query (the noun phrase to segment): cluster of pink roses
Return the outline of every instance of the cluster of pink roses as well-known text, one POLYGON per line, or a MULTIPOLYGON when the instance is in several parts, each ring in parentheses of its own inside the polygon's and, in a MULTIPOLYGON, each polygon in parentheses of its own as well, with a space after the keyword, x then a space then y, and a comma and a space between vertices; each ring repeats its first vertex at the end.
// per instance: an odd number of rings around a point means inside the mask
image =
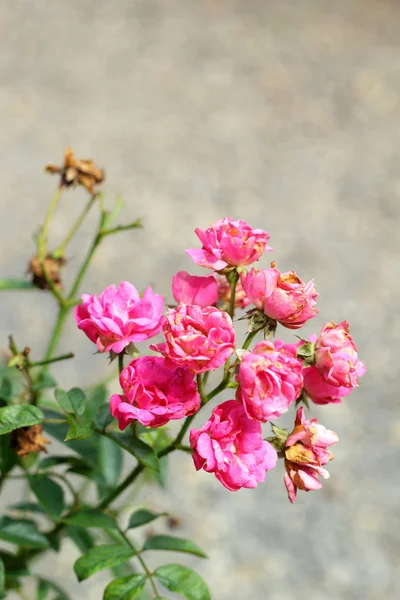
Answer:
MULTIPOLYGON (((190 441, 195 467, 210 472, 228 489, 254 488, 277 463, 278 455, 285 458, 286 473, 284 479, 290 501, 294 502, 297 489, 308 491, 321 487, 318 476, 325 478, 330 474, 321 467, 334 457, 326 448, 338 441, 337 435, 318 424, 316 419, 305 420, 303 407, 298 409, 293 433, 263 440, 262 424, 277 418, 287 411, 292 404, 307 397, 318 404, 338 402, 358 385, 358 378, 365 373, 365 366, 360 362, 346 320, 338 325, 331 321, 311 341, 292 344, 268 339, 278 323, 295 331, 317 314, 316 299, 318 295, 312 281, 305 283, 294 272, 280 273, 273 264, 268 269, 247 271, 245 267, 255 262, 268 250, 269 233, 253 228, 243 221, 224 218, 205 231, 195 230, 203 248, 186 250, 194 262, 217 272, 209 276, 194 276, 180 270, 172 280, 172 293, 178 305, 163 315, 164 299, 147 287, 142 299, 131 283, 124 282, 117 288, 110 286, 98 297, 84 294, 75 314, 78 325, 101 351, 123 353, 132 342, 144 341, 163 331, 165 341, 149 346, 160 355, 135 358, 120 373, 121 394, 114 394, 110 400, 111 411, 123 430, 134 420, 153 428, 164 425, 171 420, 192 417, 215 393, 206 394, 202 391, 204 374, 225 365, 224 378, 219 388, 236 387, 235 398, 215 407, 210 418, 202 428, 190 430, 190 441), (232 320, 234 308, 245 308, 251 304, 255 306, 248 315, 257 313, 266 339, 256 344, 252 350, 238 348, 232 320), (236 350, 237 358, 231 363, 230 358, 236 350)), ((255 335, 254 328, 247 341, 255 335)))

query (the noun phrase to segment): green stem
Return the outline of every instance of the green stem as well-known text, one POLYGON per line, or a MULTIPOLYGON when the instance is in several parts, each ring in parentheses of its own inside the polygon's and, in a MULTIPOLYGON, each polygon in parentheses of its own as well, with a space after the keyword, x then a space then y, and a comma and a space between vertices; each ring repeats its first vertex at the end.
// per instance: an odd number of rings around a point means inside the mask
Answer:
POLYGON ((204 386, 204 382, 203 375, 201 374, 197 374, 196 376, 198 391, 199 392, 202 404, 205 403, 206 399, 205 400, 204 386))
POLYGON ((63 256, 66 248, 81 226, 97 198, 97 194, 93 194, 89 200, 81 214, 79 216, 74 224, 63 241, 52 253, 52 258, 59 258, 63 256))
POLYGON ((11 279, 6 278, 0 280, 0 290, 7 290, 28 289, 37 289, 32 282, 23 280, 11 279))
POLYGON ((52 198, 46 215, 45 220, 40 233, 38 244, 38 255, 39 261, 43 261, 46 257, 47 241, 47 236, 50 223, 61 194, 62 189, 60 186, 56 191, 52 198))
POLYGON ((62 295, 57 288, 56 288, 52 279, 47 272, 45 264, 44 259, 40 261, 40 267, 44 277, 48 285, 51 292, 58 302, 60 306, 64 306, 66 303, 66 301, 62 295))
POLYGON ((132 549, 135 553, 142 567, 145 572, 148 579, 155 594, 155 598, 158 599, 160 598, 158 591, 153 578, 152 573, 149 568, 148 568, 139 551, 124 532, 118 527, 119 534, 122 536, 125 541, 132 549))
POLYGON ((96 237, 94 239, 87 255, 78 273, 67 300, 71 301, 73 300, 78 289, 86 273, 87 269, 96 250, 101 241, 102 237, 101 233, 97 233, 96 237))
POLYGON ((181 443, 185 435, 195 416, 196 415, 191 415, 185 419, 185 421, 182 427, 172 445, 168 447, 158 455, 160 456, 164 455, 168 453, 168 452, 164 451, 167 450, 171 451, 181 445, 181 443), (168 449, 171 448, 171 450, 168 449))
POLYGON ((124 367, 124 353, 122 350, 122 352, 118 354, 118 365, 119 373, 121 373, 124 367))
POLYGON ((229 309, 228 313, 233 320, 234 311, 235 307, 235 301, 236 289, 237 283, 239 279, 239 275, 235 269, 234 271, 233 271, 229 274, 230 290, 230 302, 229 309))
POLYGON ((69 359, 74 358, 74 354, 71 352, 69 353, 45 360, 33 362, 29 364, 29 367, 32 368, 40 366, 42 366, 61 361, 69 359))
POLYGON ((249 332, 243 344, 242 349, 248 349, 253 339, 257 334, 258 332, 257 331, 253 332, 249 332))
POLYGON ((229 383, 229 375, 228 373, 228 377, 224 377, 220 384, 215 387, 206 397, 206 401, 208 402, 222 391, 226 389, 228 387, 229 383))
POLYGON ((68 306, 60 306, 56 323, 55 323, 52 334, 45 356, 44 360, 46 363, 43 367, 41 374, 47 371, 47 367, 59 340, 60 334, 61 336, 63 326, 68 314, 69 310, 68 306))
POLYGON ((65 419, 50 418, 46 418, 41 422, 45 423, 54 424, 65 424, 69 422, 65 419))
POLYGON ((138 464, 128 476, 122 481, 120 485, 113 490, 96 506, 96 508, 102 510, 108 507, 119 495, 125 491, 142 472, 144 470, 144 466, 142 464, 138 464))
POLYGON ((111 235, 116 233, 133 229, 140 228, 142 227, 141 219, 138 219, 138 220, 130 224, 126 225, 121 225, 110 229, 106 229, 101 232, 103 236, 111 235))

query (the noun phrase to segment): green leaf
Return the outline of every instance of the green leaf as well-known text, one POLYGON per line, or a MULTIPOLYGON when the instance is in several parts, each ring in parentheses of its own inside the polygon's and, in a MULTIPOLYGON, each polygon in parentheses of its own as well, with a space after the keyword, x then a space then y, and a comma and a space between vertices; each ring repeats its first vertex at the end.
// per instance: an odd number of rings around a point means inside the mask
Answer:
POLYGON ((19 395, 23 391, 26 386, 26 383, 24 377, 20 371, 14 368, 10 368, 4 365, 0 365, 0 400, 3 400, 8 403, 15 397, 19 395))
POLYGON ((85 528, 115 529, 116 525, 115 521, 109 516, 104 513, 100 510, 96 509, 92 509, 90 510, 82 510, 66 518, 64 521, 69 524, 85 528))
POLYGON ((37 600, 46 600, 47 597, 50 589, 50 587, 47 581, 43 579, 40 579, 39 582, 37 594, 37 600))
POLYGON ((35 406, 29 405, 12 405, 0 409, 0 435, 3 435, 18 428, 31 426, 41 422, 45 418, 41 410, 35 406))
POLYGON ((168 564, 158 568, 153 574, 163 586, 173 592, 177 592, 184 596, 187 600, 212 600, 207 586, 203 579, 196 573, 190 569, 179 564, 168 564))
POLYGON ((113 417, 110 411, 110 407, 109 404, 105 404, 100 407, 95 416, 95 419, 96 425, 99 429, 103 430, 113 421, 113 417))
POLYGON ((94 430, 94 424, 92 420, 84 420, 83 418, 79 420, 70 414, 66 414, 69 425, 69 429, 65 438, 65 442, 71 439, 85 439, 91 436, 94 430))
POLYGON ((30 548, 43 548, 48 547, 49 543, 46 537, 38 531, 37 526, 33 521, 21 519, 16 520, 5 516, 0 518, 0 539, 23 546, 30 548))
POLYGON ((158 518, 165 515, 166 517, 167 513, 158 513, 151 511, 143 509, 139 509, 132 514, 129 521, 128 529, 139 527, 153 521, 158 518))
POLYGON ((114 440, 119 445, 135 457, 142 464, 155 470, 159 470, 160 465, 158 457, 152 448, 139 439, 125 434, 113 433, 109 433, 108 437, 114 440))
POLYGON ((16 504, 15 504, 10 507, 13 510, 15 510, 23 512, 31 512, 40 514, 44 514, 45 512, 41 506, 40 505, 33 502, 21 502, 16 504))
POLYGON ((68 397, 74 412, 79 416, 83 415, 86 407, 86 398, 85 394, 82 389, 78 388, 73 388, 68 391, 68 397))
POLYGON ((95 545, 95 541, 92 535, 85 528, 73 526, 68 524, 64 530, 65 536, 70 538, 75 544, 81 553, 85 553, 95 545))
POLYGON ((89 418, 94 419, 96 414, 101 407, 108 408, 108 414, 109 412, 109 403, 105 404, 107 397, 107 388, 103 385, 98 385, 89 392, 87 396, 87 406, 86 413, 89 418))
POLYGON ((6 594, 5 593, 5 567, 3 562, 0 558, 0 598, 4 598, 6 594))
POLYGON ((106 437, 102 437, 100 441, 99 450, 99 470, 107 486, 111 487, 116 485, 120 477, 123 463, 123 454, 121 448, 112 440, 106 437))
POLYGON ((88 464, 83 460, 75 456, 69 456, 53 455, 51 456, 47 456, 42 459, 39 463, 39 469, 43 470, 54 466, 63 465, 70 465, 76 467, 88 467, 88 464))
MULTIPOLYGON (((50 589, 57 593, 55 600, 70 600, 70 598, 64 590, 57 584, 51 580, 46 578, 40 577, 39 579, 38 577, 39 585, 39 590, 41 584, 46 585, 48 590, 50 589)), ((43 599, 47 597, 43 596, 43 599)), ((39 596, 38 595, 38 600, 39 600, 39 596)))
POLYGON ((131 600, 143 591, 144 586, 146 582, 146 575, 140 574, 136 574, 116 579, 109 584, 104 591, 103 600, 131 600))
POLYGON ((11 435, 7 434, 0 437, 0 471, 3 475, 7 473, 13 468, 17 461, 17 457, 15 453, 12 449, 10 445, 10 436, 11 435))
MULTIPOLYGON (((81 455, 88 464, 93 467, 97 467, 98 457, 98 446, 100 435, 95 433, 88 439, 76 439, 68 440, 67 446, 69 450, 72 450, 81 455)), ((59 441, 65 443, 65 438, 69 427, 65 424, 44 423, 45 431, 59 441)), ((45 410, 45 417, 51 419, 65 417, 62 414, 51 410, 45 410)))
POLYGON ((41 375, 39 379, 34 382, 33 387, 34 391, 38 391, 42 389, 52 388, 56 387, 57 383, 55 379, 48 373, 46 372, 41 375))
POLYGON ((28 476, 29 485, 32 491, 38 499, 39 503, 49 515, 56 519, 60 516, 64 509, 64 492, 62 487, 47 476, 39 475, 28 476))
POLYGON ((56 400, 61 407, 65 412, 70 413, 74 412, 71 402, 68 395, 64 390, 56 388, 55 392, 55 396, 56 400))
POLYGON ((182 538, 165 535, 156 535, 148 538, 143 546, 143 550, 165 550, 189 553, 201 557, 207 558, 207 556, 193 541, 182 538))
POLYGON ((26 563, 24 559, 18 556, 12 554, 6 551, 0 550, 0 558, 4 565, 7 579, 12 577, 14 578, 26 576, 30 574, 26 563))
POLYGON ((130 559, 136 554, 134 550, 123 545, 115 544, 108 544, 95 547, 90 550, 76 561, 74 565, 74 571, 79 581, 85 580, 95 573, 101 570, 119 565, 130 559))

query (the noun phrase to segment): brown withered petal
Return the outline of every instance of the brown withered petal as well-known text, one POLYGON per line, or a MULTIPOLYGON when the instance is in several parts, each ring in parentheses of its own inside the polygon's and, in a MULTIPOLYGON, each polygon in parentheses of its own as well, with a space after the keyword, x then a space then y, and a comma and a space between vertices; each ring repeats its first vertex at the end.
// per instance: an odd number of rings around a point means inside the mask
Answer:
POLYGON ((48 453, 45 444, 51 443, 48 439, 42 435, 43 431, 42 425, 37 424, 30 427, 26 427, 14 430, 11 434, 10 445, 17 456, 26 456, 32 453, 36 453, 42 451, 48 453))
POLYGON ((41 289, 50 289, 48 279, 52 281, 54 286, 57 290, 61 290, 61 274, 60 272, 61 268, 65 263, 65 259, 61 257, 59 258, 54 258, 48 255, 41 265, 41 263, 36 255, 30 261, 28 267, 28 272, 32 274, 32 283, 37 287, 41 289), (46 272, 47 278, 45 276, 44 271, 46 272))
POLYGON ((68 187, 72 185, 81 185, 87 189, 89 193, 96 194, 95 186, 101 184, 105 178, 105 173, 103 169, 97 168, 93 160, 85 159, 76 159, 71 148, 66 148, 64 156, 64 164, 61 166, 50 164, 45 167, 45 171, 53 174, 58 173, 61 177, 60 186, 68 187))

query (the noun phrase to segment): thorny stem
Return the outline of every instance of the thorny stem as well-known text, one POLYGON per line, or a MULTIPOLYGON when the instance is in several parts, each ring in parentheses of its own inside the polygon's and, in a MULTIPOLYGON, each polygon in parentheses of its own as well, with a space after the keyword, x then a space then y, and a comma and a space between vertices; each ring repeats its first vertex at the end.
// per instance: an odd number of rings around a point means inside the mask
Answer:
POLYGON ((41 262, 45 259, 47 246, 47 235, 51 219, 53 215, 61 194, 62 188, 58 187, 51 200, 45 219, 44 223, 41 230, 38 242, 38 257, 41 262))
POLYGON ((97 194, 95 192, 91 197, 83 210, 72 227, 63 241, 52 253, 52 258, 59 258, 63 256, 66 248, 81 226, 97 198, 97 194))

